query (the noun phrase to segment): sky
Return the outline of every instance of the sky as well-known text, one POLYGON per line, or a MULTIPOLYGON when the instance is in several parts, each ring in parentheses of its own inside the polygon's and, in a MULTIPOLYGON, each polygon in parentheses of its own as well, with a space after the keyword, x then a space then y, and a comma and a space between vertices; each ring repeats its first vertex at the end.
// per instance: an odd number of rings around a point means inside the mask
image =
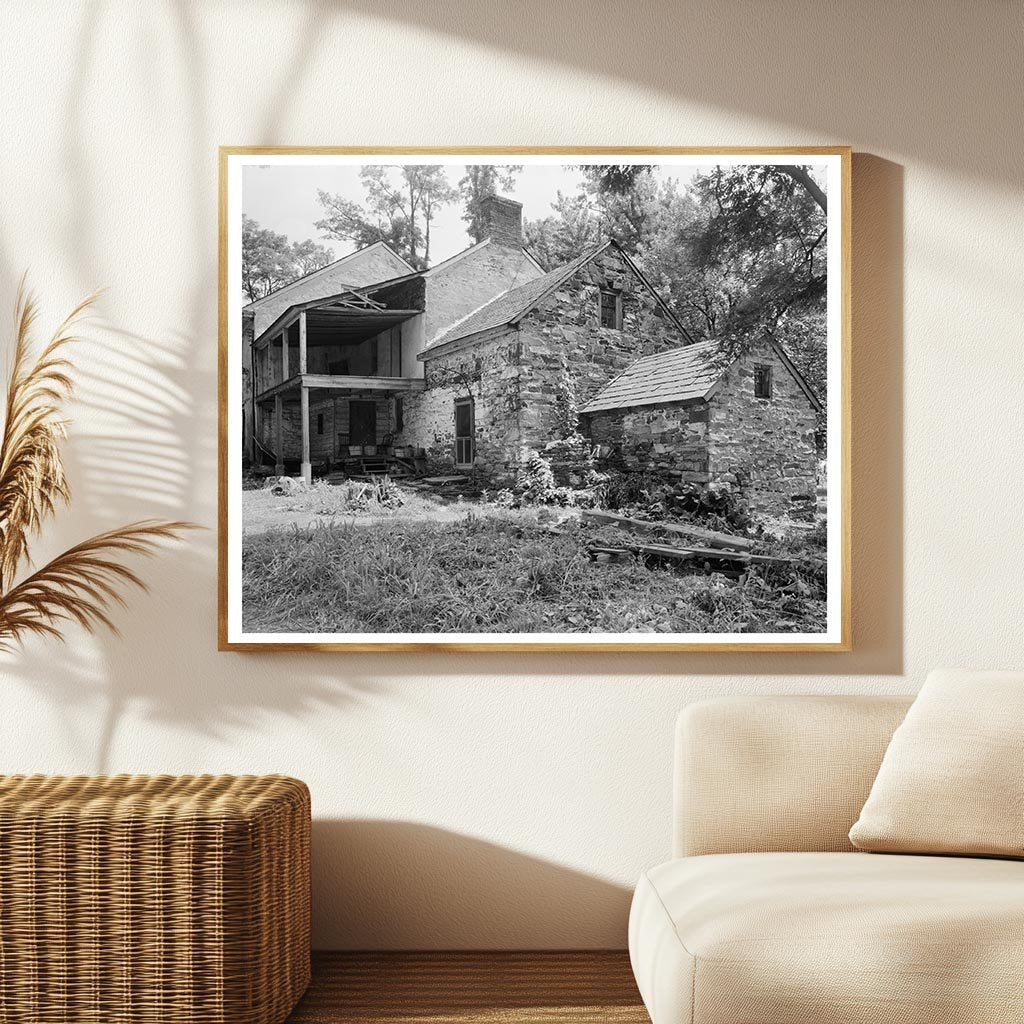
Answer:
MULTIPOLYGON (((322 239, 314 223, 324 216, 316 195, 319 188, 362 204, 365 200, 365 193, 359 178, 359 166, 354 164, 276 165, 248 165, 244 167, 242 202, 244 213, 259 222, 261 226, 286 235, 293 242, 309 238, 332 249, 337 259, 354 250, 353 243, 322 239)), ((522 203, 524 220, 534 220, 549 215, 558 191, 573 193, 579 190, 582 175, 575 166, 531 163, 517 174, 515 187, 504 194, 522 203)), ((439 210, 431 224, 431 263, 435 264, 467 248, 472 243, 466 232, 462 203, 455 203, 439 210)), ((682 183, 690 180, 699 168, 689 165, 661 165, 655 171, 659 178, 674 177, 682 183)), ((462 165, 449 165, 447 171, 450 182, 455 185, 465 172, 462 165)))

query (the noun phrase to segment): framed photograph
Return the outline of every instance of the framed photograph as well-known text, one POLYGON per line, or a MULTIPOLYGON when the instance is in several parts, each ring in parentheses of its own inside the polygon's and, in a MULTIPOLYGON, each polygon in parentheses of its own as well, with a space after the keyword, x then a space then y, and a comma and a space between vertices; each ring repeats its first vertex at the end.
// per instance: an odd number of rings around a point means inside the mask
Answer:
POLYGON ((222 649, 785 650, 841 651, 850 649, 850 151, 844 147, 755 149, 227 149, 220 150, 220 645, 222 649))

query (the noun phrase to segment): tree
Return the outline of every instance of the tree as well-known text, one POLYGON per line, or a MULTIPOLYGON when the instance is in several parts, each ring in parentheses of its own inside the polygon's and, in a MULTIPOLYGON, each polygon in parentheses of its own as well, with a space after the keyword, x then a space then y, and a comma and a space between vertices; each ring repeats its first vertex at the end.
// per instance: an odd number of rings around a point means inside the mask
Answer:
POLYGON ((450 185, 443 167, 438 165, 421 169, 422 173, 419 180, 420 204, 424 221, 424 264, 430 266, 430 226, 437 209, 457 200, 460 194, 458 189, 450 185))
POLYGON ((353 242, 358 249, 382 240, 399 254, 408 253, 408 223, 395 211, 382 210, 370 213, 357 203, 338 195, 333 195, 318 189, 318 200, 325 212, 324 218, 315 222, 315 226, 320 230, 324 238, 353 242))
MULTIPOLYGON (((827 268, 825 250, 827 242, 826 195, 807 168, 764 165, 718 168, 695 177, 690 187, 697 205, 697 216, 669 242, 686 266, 673 283, 673 300, 685 324, 700 336, 717 340, 724 358, 739 355, 760 338, 769 337, 781 345, 822 400, 827 378, 826 312, 827 268)), ((825 429, 822 415, 818 428, 825 429)))
POLYGON ((587 195, 568 195, 559 191, 555 202, 551 204, 553 215, 524 223, 524 240, 533 255, 546 270, 551 270, 566 263, 597 245, 600 239, 599 223, 590 207, 587 195))
POLYGON ((579 165, 578 169, 582 170, 589 184, 596 190, 606 194, 627 194, 633 189, 640 178, 645 175, 651 176, 653 165, 625 164, 626 165, 579 165))
POLYGON ((805 168, 796 169, 803 173, 795 176, 792 168, 762 165, 721 168, 696 177, 691 186, 702 214, 683 241, 692 265, 708 279, 717 280, 725 301, 720 331, 733 346, 759 334, 772 334, 786 316, 823 309, 827 282, 825 251, 827 235, 823 193, 805 168))
POLYGON ((297 278, 329 264, 335 259, 331 250, 309 239, 291 244, 287 236, 262 227, 254 218, 243 215, 242 246, 242 266, 243 288, 249 300, 254 301, 297 278))
POLYGON ((467 224, 467 233, 476 244, 482 241, 488 236, 488 226, 483 217, 483 201, 486 197, 499 194, 499 191, 511 191, 515 185, 515 176, 523 170, 522 165, 486 165, 466 165, 466 174, 458 181, 458 190, 464 202, 465 211, 462 218, 467 224))
POLYGON ((264 228, 253 218, 243 215, 242 242, 242 266, 243 286, 251 302, 290 280, 290 262, 288 237, 264 228))
POLYGON ((333 253, 328 247, 318 244, 311 239, 307 239, 301 242, 293 243, 291 250, 295 268, 298 276, 303 276, 330 264, 334 259, 333 253))
POLYGON ((418 270, 430 265, 430 224, 439 208, 457 198, 459 192, 450 185, 442 165, 368 165, 360 168, 360 176, 366 195, 366 207, 348 199, 318 189, 318 198, 327 215, 315 224, 325 238, 354 241, 359 247, 383 240, 418 270))

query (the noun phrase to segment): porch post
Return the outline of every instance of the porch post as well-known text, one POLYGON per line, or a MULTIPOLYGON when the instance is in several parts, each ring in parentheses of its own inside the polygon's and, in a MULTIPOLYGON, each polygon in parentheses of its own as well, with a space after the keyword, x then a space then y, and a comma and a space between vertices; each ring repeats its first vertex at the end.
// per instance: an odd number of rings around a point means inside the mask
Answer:
POLYGON ((249 431, 249 451, 250 465, 256 467, 259 450, 257 446, 258 432, 260 424, 260 411, 259 406, 255 399, 258 392, 258 352, 250 345, 250 382, 248 399, 250 404, 249 431))
POLYGON ((274 396, 275 434, 275 443, 276 461, 275 472, 277 476, 284 476, 283 431, 283 404, 282 395, 279 393, 274 396))
POLYGON ((281 333, 281 349, 282 353, 281 357, 282 377, 282 381, 289 379, 289 348, 287 330, 281 333))
POLYGON ((299 314, 299 374, 307 374, 307 334, 306 311, 302 310, 299 314))
POLYGON ((301 475, 306 484, 311 484, 309 404, 309 389, 303 385, 300 390, 301 394, 301 426, 302 448, 301 475))

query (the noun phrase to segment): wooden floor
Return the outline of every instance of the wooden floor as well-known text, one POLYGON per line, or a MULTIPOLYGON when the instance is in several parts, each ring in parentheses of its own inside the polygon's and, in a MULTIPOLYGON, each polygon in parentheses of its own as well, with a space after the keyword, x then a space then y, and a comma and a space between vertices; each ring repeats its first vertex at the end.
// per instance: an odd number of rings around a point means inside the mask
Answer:
POLYGON ((650 1024, 640 1000, 625 952, 520 952, 469 953, 314 953, 312 985, 287 1024, 366 1024, 371 1021, 392 1024, 564 1024, 650 1024))

